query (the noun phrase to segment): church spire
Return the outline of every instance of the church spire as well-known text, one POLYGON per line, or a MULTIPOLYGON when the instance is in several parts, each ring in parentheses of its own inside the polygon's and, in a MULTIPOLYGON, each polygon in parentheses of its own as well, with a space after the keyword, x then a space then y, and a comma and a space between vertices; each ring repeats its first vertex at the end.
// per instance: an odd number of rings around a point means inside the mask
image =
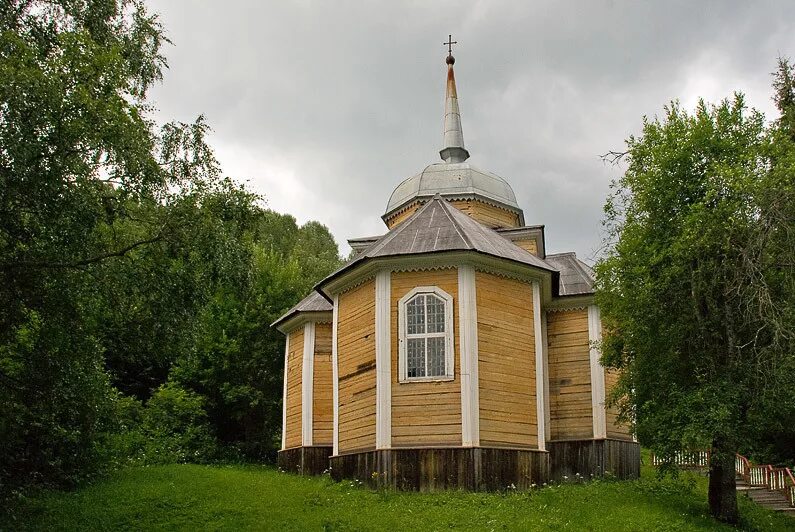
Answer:
POLYGON ((447 70, 447 78, 445 102, 444 131, 444 137, 443 148, 440 152, 441 158, 448 163, 459 163, 464 161, 469 158, 469 152, 465 149, 459 108, 453 66, 456 60, 452 55, 452 44, 457 44, 450 34, 448 42, 442 44, 448 45, 448 55, 446 58, 447 70))

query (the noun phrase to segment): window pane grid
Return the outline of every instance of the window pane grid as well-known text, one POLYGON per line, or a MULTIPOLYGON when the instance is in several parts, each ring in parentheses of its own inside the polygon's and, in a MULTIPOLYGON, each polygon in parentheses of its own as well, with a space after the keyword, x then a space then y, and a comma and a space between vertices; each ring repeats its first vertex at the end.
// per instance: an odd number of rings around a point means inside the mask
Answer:
POLYGON ((446 375, 446 352, 447 348, 446 319, 446 301, 433 294, 418 294, 405 304, 406 320, 406 377, 411 378, 434 377, 442 377, 446 375))

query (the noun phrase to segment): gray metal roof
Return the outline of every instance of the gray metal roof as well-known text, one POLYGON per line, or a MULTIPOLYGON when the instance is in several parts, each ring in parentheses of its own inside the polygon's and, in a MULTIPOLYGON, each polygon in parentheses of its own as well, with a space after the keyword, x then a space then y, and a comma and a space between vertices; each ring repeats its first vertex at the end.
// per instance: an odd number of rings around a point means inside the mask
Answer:
POLYGON ((317 291, 313 290, 313 291, 274 322, 271 326, 277 326, 298 314, 304 312, 333 312, 333 307, 331 303, 317 291))
POLYGON ((433 197, 437 193, 448 198, 477 196, 521 213, 514 192, 509 184, 502 178, 492 173, 477 168, 466 162, 459 163, 437 163, 427 166, 422 172, 405 180, 396 187, 389 200, 385 214, 387 216, 416 199, 433 197))
POLYGON ((451 251, 474 251, 524 264, 549 271, 556 272, 555 268, 543 260, 521 248, 452 206, 439 195, 436 195, 403 223, 388 232, 346 264, 321 282, 317 287, 322 287, 327 282, 368 259, 381 258, 451 251))
POLYGON ((559 285, 559 296, 590 294, 593 293, 594 273, 592 269, 586 264, 578 259, 574 252, 546 255, 545 260, 560 272, 559 285))

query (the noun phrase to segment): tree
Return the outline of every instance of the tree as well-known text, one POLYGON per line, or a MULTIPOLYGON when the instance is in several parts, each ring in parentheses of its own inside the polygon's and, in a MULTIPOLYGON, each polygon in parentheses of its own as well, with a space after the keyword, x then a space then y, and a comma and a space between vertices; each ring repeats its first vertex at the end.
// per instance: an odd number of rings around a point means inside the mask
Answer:
POLYGON ((281 429, 284 358, 284 336, 269 325, 307 294, 313 285, 340 265, 337 246, 327 228, 316 222, 309 222, 299 228, 292 216, 265 211, 260 214, 252 247, 251 268, 252 283, 238 287, 221 286, 202 312, 195 345, 179 358, 171 374, 171 380, 205 398, 209 417, 223 443, 236 446, 249 459, 266 460, 273 457, 278 446, 281 429))
POLYGON ((597 264, 597 299, 604 321, 603 364, 623 372, 612 400, 620 406, 625 418, 632 418, 639 441, 664 458, 683 448, 711 448, 709 499, 711 514, 722 521, 737 523, 734 455, 739 450, 757 447, 761 436, 795 413, 795 223, 795 147, 793 143, 793 70, 787 61, 781 59, 775 82, 781 119, 768 126, 760 113, 746 109, 742 94, 713 106, 700 102, 692 115, 675 102, 666 107, 664 118, 644 119, 642 136, 627 139, 626 172, 613 186, 614 190, 605 207, 608 239, 604 255, 597 264))
MULTIPOLYGON (((123 328, 108 329, 106 310, 116 308, 114 297, 121 294, 128 298, 142 277, 140 268, 129 278, 117 274, 145 250, 175 242, 183 230, 180 205, 200 204, 207 191, 218 187, 218 167, 204 139, 208 127, 201 118, 192 124, 171 123, 158 130, 147 116, 146 92, 160 78, 165 62, 159 50, 165 39, 157 19, 137 0, 48 1, 3 0, 0 17, 0 498, 16 487, 31 483, 66 484, 88 477, 101 468, 101 437, 111 424, 115 394, 105 358, 113 336, 123 328), (113 281, 127 284, 110 288, 113 281)), ((153 331, 133 328, 141 340, 153 331)))

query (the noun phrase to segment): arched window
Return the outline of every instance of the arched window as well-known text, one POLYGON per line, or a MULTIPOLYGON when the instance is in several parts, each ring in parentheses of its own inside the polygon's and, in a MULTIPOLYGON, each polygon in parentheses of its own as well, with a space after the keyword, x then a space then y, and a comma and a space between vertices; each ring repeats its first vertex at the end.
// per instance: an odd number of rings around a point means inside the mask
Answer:
POLYGON ((399 321, 399 368, 401 381, 452 379, 454 362, 453 351, 453 297, 437 287, 417 287, 401 298, 398 305, 399 321))

